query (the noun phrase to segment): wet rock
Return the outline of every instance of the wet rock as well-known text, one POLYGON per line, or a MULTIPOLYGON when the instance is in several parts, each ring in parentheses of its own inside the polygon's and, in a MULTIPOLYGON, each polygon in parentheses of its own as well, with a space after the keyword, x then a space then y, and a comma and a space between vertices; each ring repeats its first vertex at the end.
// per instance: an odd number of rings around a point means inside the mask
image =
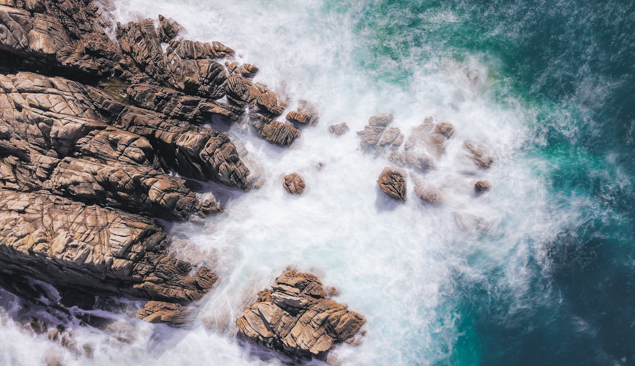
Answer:
POLYGON ((156 301, 150 301, 144 305, 144 309, 139 310, 136 317, 150 323, 164 323, 174 327, 183 326, 190 322, 197 311, 196 308, 175 303, 171 303, 156 301))
POLYGON ((159 15, 160 26, 159 31, 159 38, 161 42, 167 43, 174 39, 178 34, 183 29, 181 25, 172 19, 165 18, 163 15, 159 15))
POLYGON ((305 188, 305 184, 302 178, 296 173, 292 173, 285 176, 283 186, 290 194, 299 195, 303 193, 305 188))
POLYGON ((301 100, 297 111, 293 111, 288 113, 286 117, 287 120, 305 125, 314 126, 316 125, 319 119, 317 112, 314 106, 307 101, 301 100))
POLYGON ((381 173, 377 182, 384 193, 390 197, 405 202, 406 200, 406 174, 403 169, 386 167, 381 173))
POLYGON ((330 300, 318 278, 314 275, 288 270, 276 279, 276 283, 271 290, 260 291, 258 301, 243 310, 243 315, 236 321, 240 334, 250 341, 295 357, 317 356, 326 357, 327 353, 337 344, 345 341, 353 336, 359 331, 365 320, 360 314, 347 310, 346 306, 330 300))
POLYGON ((442 135, 448 139, 451 138, 454 133, 454 129, 453 125, 447 122, 442 122, 438 124, 437 124, 435 128, 435 132, 442 135))
POLYGON ((281 115, 285 108, 284 104, 279 101, 276 93, 259 84, 255 84, 241 76, 235 75, 231 75, 227 80, 226 88, 227 92, 227 97, 230 102, 242 107, 248 106, 256 110, 257 112, 272 116, 276 116, 281 115))
POLYGON ((225 65, 227 69, 230 74, 237 74, 245 78, 252 78, 256 75, 259 70, 259 68, 254 65, 250 64, 243 64, 241 65, 237 62, 233 62, 225 61, 225 65))
POLYGON ((424 123, 414 128, 411 134, 406 141, 404 148, 408 152, 432 156, 437 159, 441 157, 445 150, 445 142, 446 138, 441 133, 436 133, 437 127, 432 121, 432 118, 428 117, 424 122, 424 123))
POLYGON ((404 135, 400 132, 399 128, 393 127, 387 129, 382 135, 377 144, 380 146, 383 146, 391 144, 394 146, 399 146, 403 143, 404 135))
POLYGON ((0 190, 0 261, 4 269, 26 274, 54 285, 76 288, 89 293, 103 293, 126 294, 147 298, 171 301, 191 301, 200 299, 214 284, 216 277, 209 269, 202 267, 193 272, 190 264, 170 257, 165 253, 170 241, 165 232, 150 219, 113 209, 89 206, 45 193, 23 193, 0 190), (50 226, 56 230, 47 230, 50 226))
POLYGON ((480 194, 490 190, 490 184, 486 181, 477 181, 474 186, 476 194, 480 194))
POLYGON ((346 123, 347 122, 342 122, 342 123, 329 126, 329 132, 337 135, 341 135, 349 131, 350 129, 346 123))
POLYGON ((475 147, 473 142, 466 140, 464 143, 464 147, 470 152, 466 156, 474 162, 477 166, 487 169, 490 168, 494 160, 487 149, 482 145, 478 145, 475 147))
POLYGON ((365 126, 363 131, 358 131, 357 133, 361 138, 362 146, 368 147, 372 147, 376 146, 379 142, 383 134, 386 129, 386 126, 392 122, 393 118, 392 114, 387 116, 374 116, 369 119, 369 123, 365 126))
POLYGON ((431 185, 427 184, 421 179, 417 177, 413 173, 412 177, 415 183, 415 193, 419 199, 426 203, 437 205, 443 203, 444 199, 444 195, 441 190, 431 185))
POLYGON ((435 169, 435 164, 433 159, 424 153, 420 153, 406 152, 403 156, 403 158, 399 157, 399 161, 403 161, 404 158, 407 166, 412 168, 420 172, 424 172, 430 169, 435 169))
POLYGON ((44 359, 46 366, 63 366, 62 359, 62 354, 59 350, 52 348, 51 349, 47 349, 44 354, 44 359))
POLYGON ((172 89, 146 84, 133 84, 128 89, 128 94, 131 102, 135 105, 139 107, 156 111, 172 118, 200 124, 208 123, 213 116, 218 116, 223 117, 231 121, 236 121, 243 114, 243 110, 234 106, 194 96, 190 96, 172 89))
POLYGON ((283 147, 288 147, 301 135, 301 131, 290 125, 262 116, 252 114, 252 123, 257 132, 270 143, 283 147))

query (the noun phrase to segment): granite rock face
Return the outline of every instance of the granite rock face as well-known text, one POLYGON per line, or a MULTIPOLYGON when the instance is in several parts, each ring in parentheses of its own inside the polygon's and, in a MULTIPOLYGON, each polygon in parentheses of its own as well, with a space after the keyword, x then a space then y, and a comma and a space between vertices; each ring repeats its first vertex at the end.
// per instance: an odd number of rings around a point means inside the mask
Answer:
POLYGON ((302 178, 296 173, 292 173, 285 176, 283 186, 290 194, 300 195, 304 192, 305 188, 305 184, 302 178))
POLYGON ((402 169, 396 168, 386 167, 382 172, 379 177, 377 182, 383 192, 390 197, 404 202, 406 201, 406 196, 407 192, 406 187, 406 172, 402 169))
POLYGON ((119 210, 80 203, 44 192, 24 193, 1 189, 0 196, 0 261, 4 270, 9 270, 28 275, 55 285, 73 287, 94 293, 113 293, 169 301, 191 301, 200 299, 213 285, 217 278, 209 269, 202 267, 192 273, 192 265, 168 256, 166 250, 170 243, 169 237, 153 220, 119 210))
POLYGON ((317 277, 311 274, 288 270, 276 279, 276 283, 272 288, 259 292, 257 301, 244 309, 243 314, 236 322, 241 335, 253 343, 294 356, 314 356, 325 357, 334 346, 355 336, 365 322, 364 316, 349 310, 347 306, 331 300, 317 277))

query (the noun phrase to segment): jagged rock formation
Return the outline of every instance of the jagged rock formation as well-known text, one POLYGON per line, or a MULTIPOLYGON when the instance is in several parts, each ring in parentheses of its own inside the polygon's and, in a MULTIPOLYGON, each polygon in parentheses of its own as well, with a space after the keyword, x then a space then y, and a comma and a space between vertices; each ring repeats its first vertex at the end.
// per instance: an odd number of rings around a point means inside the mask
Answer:
POLYGON ((240 334, 250 341, 274 350, 296 356, 325 356, 335 345, 352 338, 366 321, 360 314, 347 310, 347 306, 330 300, 318 278, 311 274, 287 270, 276 281, 271 290, 267 289, 258 293, 258 301, 245 308, 241 317, 236 321, 240 334))
POLYGON ((303 193, 305 188, 305 184, 302 178, 296 173, 292 173, 285 176, 284 179, 283 186, 290 194, 299 195, 303 193))
POLYGON ((342 122, 342 123, 329 126, 329 132, 337 135, 341 135, 349 131, 350 129, 346 123, 347 122, 342 122))
POLYGON ((365 126, 363 131, 358 131, 357 133, 361 139, 361 143, 363 147, 368 148, 376 147, 381 139, 382 135, 386 130, 388 124, 390 124, 393 120, 392 114, 386 116, 374 116, 369 119, 369 124, 365 126))
POLYGON ((277 121, 276 121, 264 116, 252 114, 253 124, 254 127, 259 134, 269 142, 278 146, 285 147, 289 146, 301 135, 301 131, 290 125, 277 121))
POLYGON ((291 111, 286 115, 286 119, 290 121, 304 125, 315 126, 319 119, 319 117, 315 108, 311 103, 305 100, 301 100, 299 105, 296 111, 291 111))
POLYGON ((406 189, 406 174, 404 170, 397 168, 386 167, 381 173, 377 182, 383 192, 390 197, 405 202, 407 190, 406 189))
POLYGON ((162 229, 150 219, 118 210, 80 203, 44 192, 24 193, 1 189, 0 194, 0 260, 3 269, 23 273, 55 285, 70 286, 90 292, 127 294, 141 297, 171 301, 191 301, 200 299, 214 284, 216 277, 208 268, 201 268, 191 275, 192 266, 167 255, 166 250, 171 241, 162 229))

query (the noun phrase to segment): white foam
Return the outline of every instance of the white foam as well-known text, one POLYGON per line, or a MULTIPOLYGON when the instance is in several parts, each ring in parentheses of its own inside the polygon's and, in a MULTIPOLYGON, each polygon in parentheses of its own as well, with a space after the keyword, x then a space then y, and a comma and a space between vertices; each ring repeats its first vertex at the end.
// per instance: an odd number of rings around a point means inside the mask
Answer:
MULTIPOLYGON (((494 102, 495 96, 505 95, 506 83, 495 77, 497 65, 477 55, 465 55, 465 61, 457 61, 441 52, 423 60, 380 61, 378 71, 359 66, 367 39, 352 30, 362 3, 352 3, 347 12, 327 11, 324 2, 313 0, 291 5, 279 0, 256 2, 116 0, 118 19, 127 21, 140 15, 155 18, 160 13, 179 21, 188 31, 188 38, 204 41, 219 41, 236 50, 242 62, 254 63, 261 69, 255 80, 288 93, 294 103, 303 98, 314 102, 320 113, 319 125, 303 129, 301 141, 290 150, 274 147, 235 126, 232 131, 263 165, 268 179, 262 188, 231 200, 228 218, 211 218, 217 232, 192 231, 192 225, 176 224, 173 231, 185 233, 202 248, 222 251, 221 260, 231 261, 218 288, 209 295, 204 315, 228 312, 232 320, 241 314, 241 307, 288 265, 319 272, 325 284, 341 290, 338 300, 368 318, 364 342, 359 348, 346 345, 337 350, 345 365, 384 365, 431 364, 448 358, 457 339, 457 278, 476 283, 494 282, 492 293, 516 296, 520 307, 531 275, 526 268, 531 256, 540 255, 540 244, 559 231, 563 223, 577 221, 576 208, 552 206, 541 173, 541 160, 523 155, 521 148, 530 136, 527 126, 536 116, 509 95, 503 103, 494 102), (394 113, 394 125, 407 134, 428 115, 454 124, 456 130, 438 167, 425 178, 448 191, 452 201, 442 207, 424 207, 413 193, 410 180, 407 204, 396 204, 379 191, 375 181, 383 168, 391 164, 385 159, 362 154, 355 131, 362 129, 370 116, 380 113, 394 113), (457 158, 465 153, 462 143, 465 138, 489 145, 497 160, 486 173, 457 158), (491 224, 487 233, 460 232, 452 214, 455 210, 475 215, 491 224), (308 190, 302 197, 292 197, 281 187, 281 177, 295 171, 304 177, 308 190), (402 85, 384 81, 377 75, 391 68, 402 68, 412 76, 402 85), (492 185, 492 192, 478 198, 473 195, 473 183, 486 178, 492 185), (352 130, 339 138, 327 132, 328 126, 345 120, 352 130), (319 161, 325 165, 320 171, 314 167, 319 161), (500 278, 489 278, 494 271, 500 278)), ((243 350, 228 333, 214 333, 197 322, 195 329, 163 334, 152 348, 152 336, 141 337, 135 344, 118 349, 103 343, 92 364, 148 364, 259 364, 265 362, 243 350)), ((451 13, 431 17, 437 22, 457 21, 451 13)), ((0 344, 3 354, 23 354, 0 344)))

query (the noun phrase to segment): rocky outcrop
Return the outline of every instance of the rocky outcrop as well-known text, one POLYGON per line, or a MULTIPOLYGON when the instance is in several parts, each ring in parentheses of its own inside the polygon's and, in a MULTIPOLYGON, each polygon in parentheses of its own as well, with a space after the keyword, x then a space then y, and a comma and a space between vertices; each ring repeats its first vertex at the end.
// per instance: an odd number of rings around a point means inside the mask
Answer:
POLYGON ((417 197, 425 203, 436 205, 443 203, 445 199, 443 192, 438 188, 426 183, 421 179, 414 174, 410 174, 416 184, 414 190, 417 197))
POLYGON ((240 334, 250 341, 268 348, 296 357, 317 356, 325 358, 327 353, 336 345, 353 337, 365 322, 364 317, 355 312, 347 310, 347 306, 331 300, 317 277, 311 274, 288 270, 278 277, 271 290, 267 289, 258 293, 258 300, 243 310, 243 315, 236 321, 240 334))
POLYGON ((290 125, 277 121, 276 121, 264 116, 252 114, 252 123, 258 134, 269 142, 278 146, 285 147, 289 146, 301 135, 301 131, 290 125))
POLYGON ((302 178, 296 173, 292 173, 284 177, 283 187, 291 194, 296 195, 300 195, 304 192, 305 188, 305 184, 302 178))
POLYGON ((387 116, 374 116, 369 119, 369 123, 365 126, 363 131, 358 131, 357 133, 361 139, 362 146, 367 148, 376 147, 378 144, 383 134, 386 130, 388 124, 392 122, 393 118, 392 114, 387 116))
POLYGON ((329 132, 337 135, 341 135, 349 131, 350 129, 346 123, 347 122, 342 122, 342 123, 329 126, 329 132))
POLYGON ((381 173, 377 182, 382 191, 387 195, 392 198, 405 202, 406 200, 406 174, 403 169, 387 167, 381 173))
POLYGON ((0 259, 3 269, 25 274, 55 285, 80 289, 87 292, 98 293, 126 294, 144 298, 171 301, 191 301, 200 299, 214 284, 216 277, 209 269, 203 267, 193 271, 192 265, 168 256, 166 251, 171 241, 166 233, 150 219, 119 210, 84 204, 43 192, 21 193, 2 189, 0 193, 0 259))
POLYGON ((190 322, 197 311, 196 308, 190 306, 186 306, 176 303, 172 303, 157 301, 150 301, 145 304, 144 309, 139 310, 137 314, 137 318, 142 319, 150 323, 164 323, 174 327, 178 327, 186 325, 190 322))
POLYGON ((256 112, 271 116, 279 116, 284 110, 286 105, 278 100, 277 94, 260 84, 255 84, 243 77, 238 75, 231 75, 227 80, 226 88, 227 92, 227 99, 234 104, 243 107, 248 106, 256 112))
POLYGON ((291 111, 286 115, 286 119, 292 122, 304 125, 315 126, 319 119, 317 112, 314 106, 309 102, 305 100, 301 100, 299 105, 296 111, 291 111))
POLYGON ((259 70, 259 68, 254 65, 250 64, 245 64, 241 65, 237 62, 233 62, 225 61, 225 65, 230 75, 231 74, 237 74, 245 78, 252 78, 256 75, 259 70))

